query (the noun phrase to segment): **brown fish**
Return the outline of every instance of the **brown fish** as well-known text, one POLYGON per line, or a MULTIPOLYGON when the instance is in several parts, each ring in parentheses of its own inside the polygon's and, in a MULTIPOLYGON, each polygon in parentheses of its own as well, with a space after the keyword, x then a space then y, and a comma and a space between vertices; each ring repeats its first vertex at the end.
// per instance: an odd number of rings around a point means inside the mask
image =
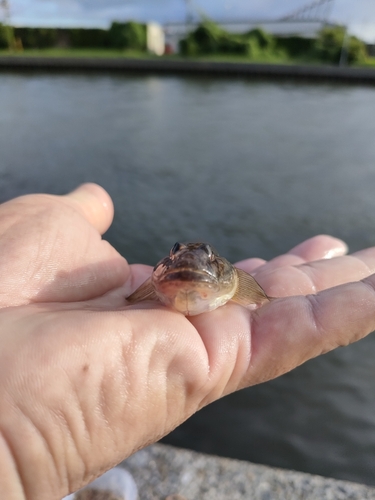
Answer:
POLYGON ((270 300, 262 288, 251 275, 235 267, 227 260, 219 255, 208 243, 176 243, 170 251, 169 255, 163 259, 155 266, 151 277, 127 298, 128 303, 133 304, 141 301, 152 300, 157 300, 166 305, 173 308, 187 316, 191 316, 214 310, 231 300, 244 306, 251 304, 261 304, 270 300))

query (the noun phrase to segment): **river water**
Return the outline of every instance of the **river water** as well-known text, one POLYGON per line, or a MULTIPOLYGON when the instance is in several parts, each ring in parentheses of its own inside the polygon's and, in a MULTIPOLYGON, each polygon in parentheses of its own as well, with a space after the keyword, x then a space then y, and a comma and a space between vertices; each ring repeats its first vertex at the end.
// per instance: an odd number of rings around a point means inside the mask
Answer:
MULTIPOLYGON (((28 192, 64 193, 85 181, 94 181, 104 186, 113 198, 116 210, 115 222, 105 237, 130 261, 153 264, 165 255, 175 241, 204 240, 210 242, 232 262, 250 256, 273 257, 316 233, 330 233, 347 241, 352 251, 375 244, 375 89, 370 87, 302 83, 259 82, 237 79, 191 78, 149 76, 77 75, 0 73, 0 201, 28 192)), ((367 483, 375 484, 375 338, 371 336, 361 342, 318 358, 274 381, 231 395, 201 411, 166 438, 166 442, 206 452, 367 483)))

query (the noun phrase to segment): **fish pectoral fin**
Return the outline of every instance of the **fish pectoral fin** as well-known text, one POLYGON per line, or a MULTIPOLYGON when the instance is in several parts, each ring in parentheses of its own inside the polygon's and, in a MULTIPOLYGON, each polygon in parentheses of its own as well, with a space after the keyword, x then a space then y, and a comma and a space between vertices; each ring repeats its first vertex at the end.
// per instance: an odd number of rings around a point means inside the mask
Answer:
POLYGON ((251 275, 240 269, 235 268, 238 278, 238 286, 236 291, 234 295, 231 300, 241 305, 245 306, 251 304, 260 304, 266 301, 269 301, 270 299, 267 295, 263 289, 251 275))
POLYGON ((157 300, 157 296, 155 292, 150 278, 149 278, 141 285, 130 295, 126 299, 128 303, 133 304, 143 301, 150 300, 157 300))

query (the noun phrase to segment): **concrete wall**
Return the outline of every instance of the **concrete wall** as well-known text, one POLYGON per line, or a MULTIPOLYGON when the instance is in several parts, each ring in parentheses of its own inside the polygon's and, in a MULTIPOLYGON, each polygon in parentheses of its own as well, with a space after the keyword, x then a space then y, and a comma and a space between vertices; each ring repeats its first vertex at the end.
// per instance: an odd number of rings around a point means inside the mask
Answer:
POLYGON ((164 500, 169 495, 176 495, 175 499, 194 500, 375 500, 375 489, 367 486, 345 481, 340 481, 315 475, 264 466, 242 461, 216 457, 163 445, 156 444, 137 453, 124 462, 123 466, 131 472, 138 486, 140 500, 164 500))

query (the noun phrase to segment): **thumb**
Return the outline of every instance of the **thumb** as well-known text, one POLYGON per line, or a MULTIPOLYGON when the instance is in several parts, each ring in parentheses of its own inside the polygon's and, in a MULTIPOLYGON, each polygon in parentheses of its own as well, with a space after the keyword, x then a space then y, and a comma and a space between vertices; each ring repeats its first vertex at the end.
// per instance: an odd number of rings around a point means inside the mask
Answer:
POLYGON ((68 194, 63 196, 62 199, 81 213, 92 226, 94 226, 102 235, 109 228, 112 222, 114 214, 114 209, 112 200, 108 193, 103 188, 96 184, 92 183, 87 183, 80 186, 68 194))

